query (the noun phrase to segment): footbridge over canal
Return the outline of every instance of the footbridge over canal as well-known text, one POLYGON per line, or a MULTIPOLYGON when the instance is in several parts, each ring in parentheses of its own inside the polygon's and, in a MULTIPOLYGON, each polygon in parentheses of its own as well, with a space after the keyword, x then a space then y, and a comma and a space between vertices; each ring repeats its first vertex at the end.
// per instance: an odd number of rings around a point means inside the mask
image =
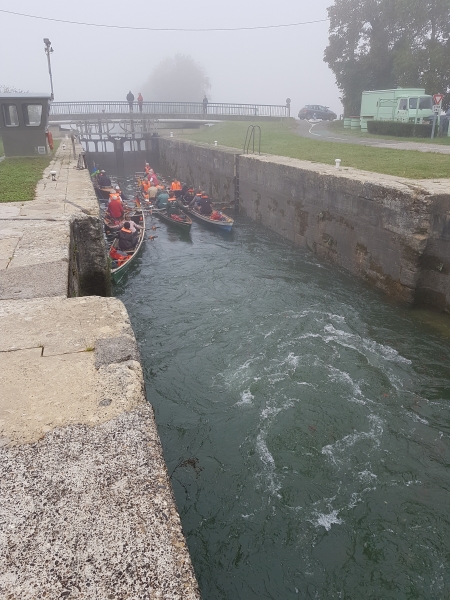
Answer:
POLYGON ((208 121, 212 119, 217 120, 277 120, 290 117, 290 105, 272 105, 229 103, 209 103, 205 108, 202 102, 152 102, 134 103, 110 101, 99 101, 91 102, 52 102, 48 119, 52 122, 77 121, 97 121, 99 118, 113 120, 123 119, 132 116, 138 116, 142 119, 157 120, 164 119, 195 120, 208 121))

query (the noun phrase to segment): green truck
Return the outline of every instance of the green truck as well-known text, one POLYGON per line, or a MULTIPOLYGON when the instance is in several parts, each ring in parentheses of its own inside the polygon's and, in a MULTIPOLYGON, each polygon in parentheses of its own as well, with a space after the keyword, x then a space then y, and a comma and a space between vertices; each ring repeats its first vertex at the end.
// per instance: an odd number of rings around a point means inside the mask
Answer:
POLYGON ((360 126, 362 131, 367 131, 367 120, 391 120, 407 122, 421 123, 429 121, 433 116, 433 99, 431 95, 425 94, 425 89, 413 88, 395 88, 397 89, 365 91, 362 94, 360 117, 360 126))

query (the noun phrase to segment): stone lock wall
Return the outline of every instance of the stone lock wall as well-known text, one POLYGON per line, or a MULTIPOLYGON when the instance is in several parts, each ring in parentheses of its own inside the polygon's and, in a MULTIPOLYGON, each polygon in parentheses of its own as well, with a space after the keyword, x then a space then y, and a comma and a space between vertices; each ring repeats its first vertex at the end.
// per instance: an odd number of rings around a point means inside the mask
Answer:
POLYGON ((445 311, 450 311, 450 180, 413 180, 314 163, 276 156, 243 155, 239 150, 188 143, 175 140, 159 139, 159 152, 162 170, 203 188, 213 197, 225 202, 233 202, 237 192, 242 212, 296 244, 309 248, 320 256, 346 269, 392 297, 406 303, 426 306, 445 311))
POLYGON ((238 158, 236 150, 225 148, 214 148, 203 145, 196 145, 178 141, 159 138, 158 142, 159 148, 159 164, 162 172, 177 176, 188 183, 202 188, 213 198, 219 198, 227 203, 233 202, 235 198, 235 165, 238 158))

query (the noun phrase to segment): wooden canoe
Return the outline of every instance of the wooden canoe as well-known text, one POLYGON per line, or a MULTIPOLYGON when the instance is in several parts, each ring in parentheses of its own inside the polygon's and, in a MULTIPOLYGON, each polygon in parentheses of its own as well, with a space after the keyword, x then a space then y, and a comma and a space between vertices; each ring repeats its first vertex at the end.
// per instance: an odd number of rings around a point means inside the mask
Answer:
POLYGON ((223 220, 220 221, 212 219, 208 216, 202 214, 196 210, 187 206, 184 206, 179 200, 178 205, 184 212, 197 220, 207 224, 211 226, 217 230, 231 232, 234 222, 234 220, 227 216, 222 213, 223 220))
POLYGON ((184 214, 178 215, 182 220, 173 219, 172 217, 167 215, 167 209, 153 209, 152 212, 154 214, 161 220, 169 225, 177 228, 183 231, 188 232, 190 231, 192 224, 192 219, 188 215, 184 214))
MULTIPOLYGON (((125 255, 123 261, 112 260, 111 269, 111 276, 115 284, 118 283, 129 270, 131 265, 137 257, 142 247, 145 237, 145 219, 143 211, 138 210, 127 220, 132 220, 137 224, 142 226, 142 228, 139 232, 139 235, 137 243, 134 249, 124 253, 125 255)), ((116 236, 110 247, 110 254, 113 247, 116 251, 118 248, 118 239, 116 236)))

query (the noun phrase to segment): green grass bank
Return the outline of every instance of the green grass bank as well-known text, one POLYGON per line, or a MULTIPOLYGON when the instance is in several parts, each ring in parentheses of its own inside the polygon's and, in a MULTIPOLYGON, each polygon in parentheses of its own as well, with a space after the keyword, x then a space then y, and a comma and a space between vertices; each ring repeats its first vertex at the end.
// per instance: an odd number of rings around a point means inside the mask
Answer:
POLYGON ((56 141, 53 153, 45 156, 31 157, 5 158, 0 164, 0 202, 28 201, 34 199, 36 185, 41 178, 44 170, 49 164, 59 145, 59 141, 56 141))
MULTIPOLYGON (((334 165, 336 158, 340 158, 344 167, 351 167, 367 171, 414 179, 450 178, 450 155, 427 153, 411 150, 397 150, 315 140, 301 137, 294 132, 295 125, 287 122, 259 122, 254 124, 261 126, 261 152, 315 162, 334 165)), ((249 124, 245 122, 226 122, 199 130, 187 132, 177 137, 199 142, 212 143, 217 140, 219 145, 242 149, 249 124)))

